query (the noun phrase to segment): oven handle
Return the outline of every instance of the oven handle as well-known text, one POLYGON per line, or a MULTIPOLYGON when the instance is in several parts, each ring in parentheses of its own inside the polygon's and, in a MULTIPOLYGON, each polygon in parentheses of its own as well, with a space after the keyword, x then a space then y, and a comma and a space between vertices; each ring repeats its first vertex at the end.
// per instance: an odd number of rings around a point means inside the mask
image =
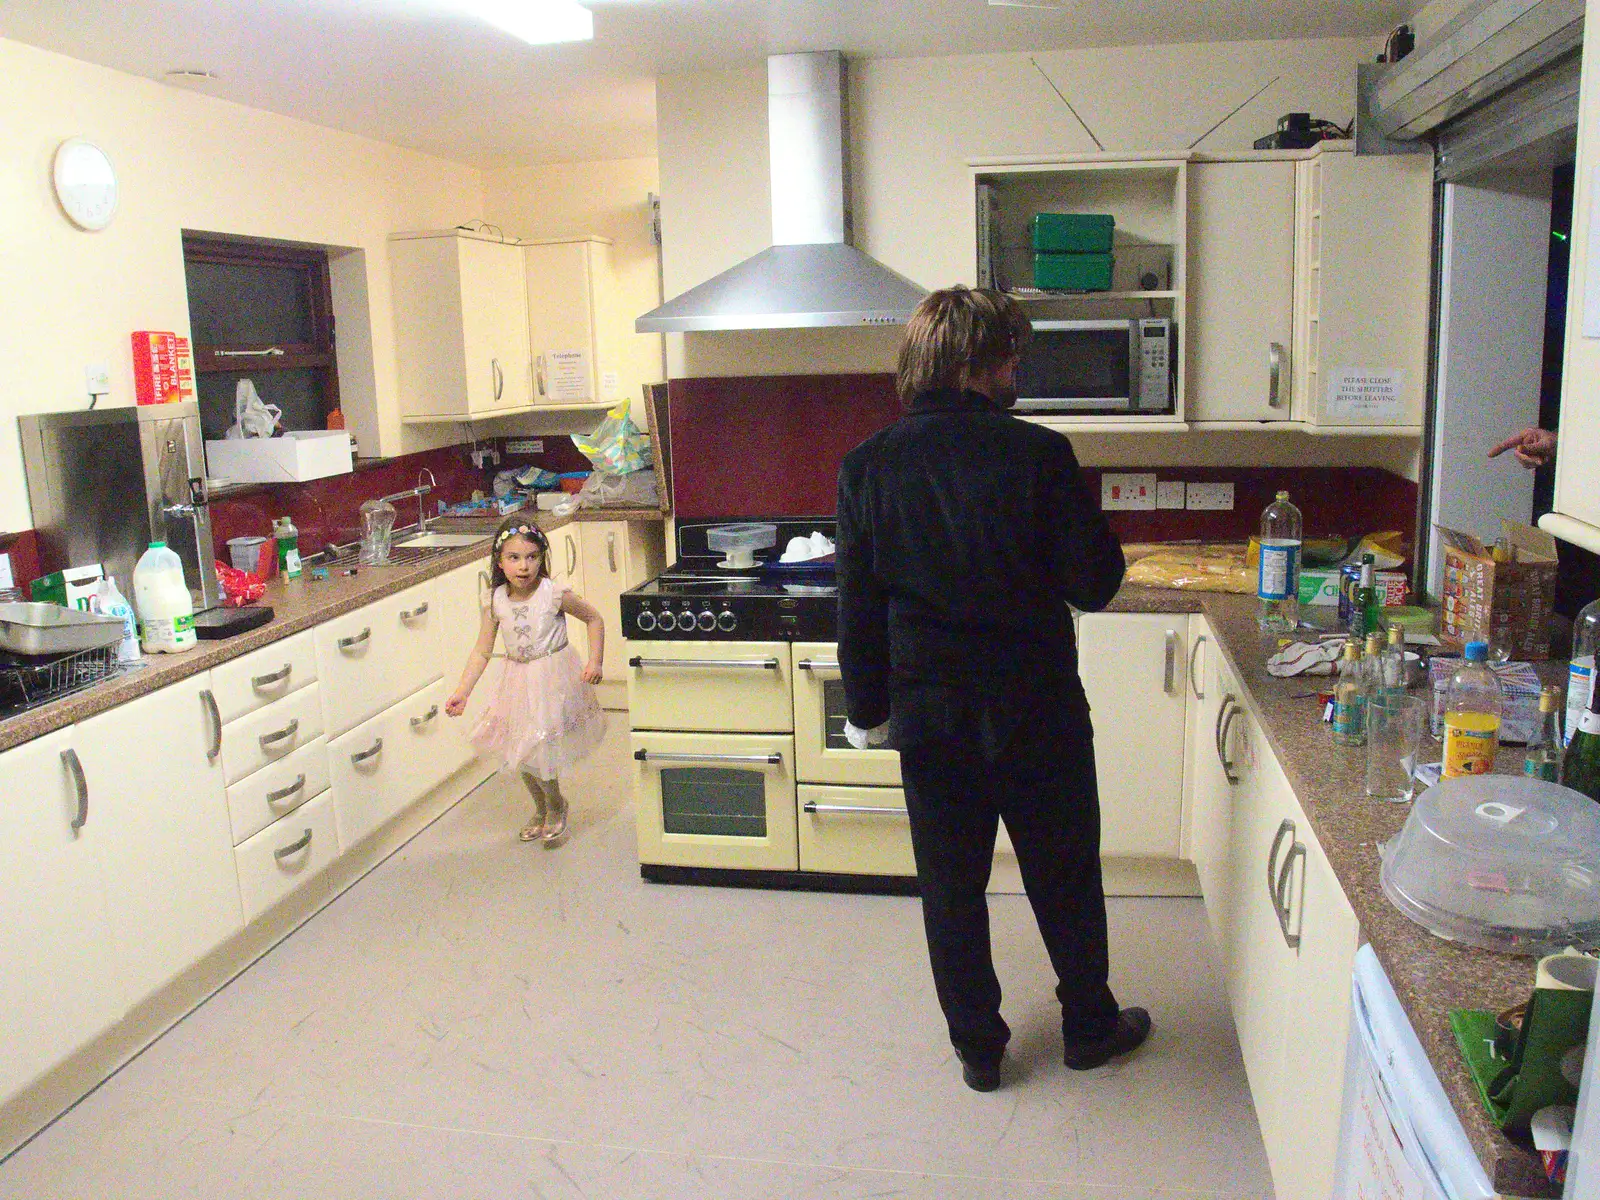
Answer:
POLYGON ((781 765, 783 760, 781 754, 774 753, 761 755, 741 755, 706 753, 651 752, 645 749, 634 750, 633 758, 642 763, 659 762, 693 763, 700 762, 727 763, 748 763, 770 765, 781 765))
POLYGON ((727 668, 778 671, 780 661, 776 658, 756 659, 670 659, 633 656, 628 659, 628 665, 633 668, 658 667, 695 669, 700 668, 727 668))
POLYGON ((841 668, 837 661, 805 658, 796 663, 798 670, 822 672, 839 672, 841 668))
POLYGON ((852 815, 875 816, 908 817, 908 810, 903 807, 880 807, 860 805, 844 805, 820 804, 814 801, 806 801, 802 810, 809 814, 820 815, 852 815))

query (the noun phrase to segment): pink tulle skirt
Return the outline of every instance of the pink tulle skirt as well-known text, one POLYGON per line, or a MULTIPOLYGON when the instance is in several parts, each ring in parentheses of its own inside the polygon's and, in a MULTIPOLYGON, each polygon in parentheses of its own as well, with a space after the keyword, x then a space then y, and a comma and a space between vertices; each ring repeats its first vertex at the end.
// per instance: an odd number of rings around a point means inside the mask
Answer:
POLYGON ((528 773, 542 779, 556 779, 594 750, 604 736, 606 721, 592 687, 581 679, 582 663, 570 645, 550 655, 528 662, 505 661, 491 700, 468 736, 480 754, 496 759, 499 770, 506 773, 528 773))

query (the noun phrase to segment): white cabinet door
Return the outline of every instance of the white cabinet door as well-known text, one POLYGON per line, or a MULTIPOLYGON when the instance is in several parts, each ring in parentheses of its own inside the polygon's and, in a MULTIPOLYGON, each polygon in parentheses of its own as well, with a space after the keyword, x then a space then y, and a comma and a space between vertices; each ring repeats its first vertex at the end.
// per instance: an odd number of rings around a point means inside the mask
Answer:
POLYGON ((104 881, 98 859, 104 826, 98 804, 82 809, 70 759, 73 731, 66 728, 0 754, 0 904, 0 1016, 0 1101, 7 1099, 121 1016, 122 990, 116 985, 120 972, 110 953, 104 881))
POLYGON ((1237 688, 1222 661, 1213 630, 1203 618, 1192 618, 1188 681, 1190 718, 1187 807, 1190 857, 1194 862, 1214 937, 1220 946, 1225 940, 1224 915, 1228 907, 1229 841, 1232 832, 1233 786, 1223 755, 1231 753, 1223 738, 1223 725, 1237 700, 1237 688))
POLYGON ((1097 730, 1096 759, 1102 823, 1101 852, 1103 857, 1178 858, 1179 852, 1186 718, 1184 671, 1186 662, 1188 617, 1154 614, 1083 614, 1078 623, 1080 671, 1097 730))
POLYGON ((598 308, 609 244, 600 239, 583 238, 534 243, 524 246, 529 339, 534 368, 534 401, 540 404, 570 404, 593 403, 608 397, 602 393, 602 373, 612 365, 601 361, 598 308))
POLYGON ((220 748, 221 728, 209 703, 208 674, 177 682, 77 724, 72 742, 81 760, 104 870, 112 942, 119 965, 117 981, 129 1005, 148 995, 242 928, 242 914, 220 748))
POLYGON ((629 522, 596 522, 579 525, 582 559, 583 590, 581 594, 600 611, 605 623, 606 633, 603 672, 606 679, 625 683, 627 676, 626 657, 621 631, 620 594, 627 588, 629 522))
POLYGON ((1188 365, 1190 373, 1185 412, 1191 421, 1282 421, 1291 417, 1289 356, 1293 333, 1295 208, 1295 163, 1288 161, 1195 163, 1190 168, 1188 365))
MULTIPOLYGON (((559 587, 564 587, 586 597, 586 583, 580 529, 578 523, 571 523, 558 529, 549 535, 551 561, 549 569, 553 582, 559 587)), ((583 623, 569 616, 567 622, 569 641, 581 659, 587 660, 588 648, 587 630, 583 623)))
POLYGON ((531 362, 528 347, 522 253, 519 246, 458 237, 463 334, 468 406, 474 412, 525 406, 531 402, 531 362))
MULTIPOLYGON (((454 570, 438 579, 435 584, 440 606, 440 667, 447 697, 453 693, 477 640, 483 611, 489 602, 488 569, 476 562, 454 570)), ((504 660, 497 637, 488 667, 475 689, 463 715, 448 722, 449 735, 462 747, 471 747, 466 738, 495 689, 504 660)))

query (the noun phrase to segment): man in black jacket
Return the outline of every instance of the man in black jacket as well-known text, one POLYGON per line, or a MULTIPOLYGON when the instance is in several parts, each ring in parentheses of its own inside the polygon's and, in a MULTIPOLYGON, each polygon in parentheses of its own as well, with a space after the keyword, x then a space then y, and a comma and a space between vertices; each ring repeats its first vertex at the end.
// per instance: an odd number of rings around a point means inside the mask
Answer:
POLYGON ((899 359, 898 388, 908 413, 845 457, 838 488, 839 655, 853 740, 870 744, 891 730, 901 764, 935 987, 968 1085, 983 1092, 997 1087, 1009 1029, 1000 1014, 1001 991, 991 959, 986 893, 999 819, 1006 823, 1026 889, 1059 982, 1066 1066, 1090 1069, 1141 1044, 1151 1027, 1144 1009, 1120 1010, 1109 987, 1105 906, 1099 859, 1099 811, 1089 707, 1078 674, 1071 605, 1092 612, 1108 605, 1125 573, 1120 545, 1082 481, 1067 438, 1006 414, 1016 397, 1014 371, 1032 328, 1015 300, 959 286, 930 295, 911 318, 899 359))

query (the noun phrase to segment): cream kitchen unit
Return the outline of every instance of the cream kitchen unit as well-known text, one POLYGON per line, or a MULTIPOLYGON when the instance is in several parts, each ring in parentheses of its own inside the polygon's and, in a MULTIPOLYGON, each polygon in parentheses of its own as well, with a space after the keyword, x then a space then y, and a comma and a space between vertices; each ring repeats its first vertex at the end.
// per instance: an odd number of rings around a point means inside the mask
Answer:
POLYGON ((615 332, 631 326, 631 316, 617 308, 610 239, 585 236, 572 238, 531 240, 523 244, 530 349, 532 354, 535 404, 552 406, 597 404, 636 394, 639 388, 622 381, 622 354, 615 332))
POLYGON ((442 705, 465 660, 464 635, 442 638, 441 616, 477 608, 481 567, 474 561, 0 752, 0 947, 10 968, 0 983, 0 1152, 9 1150, 54 1116, 485 777, 458 729, 447 728, 442 705))
MULTIPOLYGON (((614 709, 626 708, 627 670, 619 600, 622 592, 661 571, 665 559, 659 524, 642 521, 578 521, 561 527, 550 534, 550 572, 555 584, 573 589, 601 612, 607 632, 602 681, 596 690, 603 707, 614 709)), ((567 617, 569 642, 585 660, 589 651, 587 629, 582 621, 567 617)))

